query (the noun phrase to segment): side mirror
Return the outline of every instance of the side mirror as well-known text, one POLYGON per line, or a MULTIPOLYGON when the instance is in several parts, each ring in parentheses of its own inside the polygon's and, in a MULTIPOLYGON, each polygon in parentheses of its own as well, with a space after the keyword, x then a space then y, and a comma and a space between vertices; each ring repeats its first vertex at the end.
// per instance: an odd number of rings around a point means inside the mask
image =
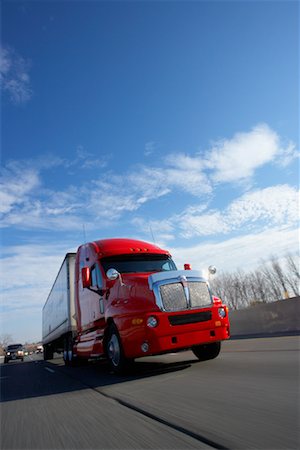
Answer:
POLYGON ((215 266, 211 265, 208 267, 208 272, 212 275, 214 275, 215 274, 217 270, 215 266))
POLYGON ((119 273, 116 269, 112 268, 110 269, 106 272, 106 274, 107 278, 112 281, 117 279, 118 278, 120 274, 119 273))
POLYGON ((88 267, 83 267, 81 270, 82 282, 83 288, 89 288, 91 285, 91 277, 90 268, 88 267))
POLYGON ((191 264, 186 263, 185 265, 184 263, 184 270, 191 270, 191 264))

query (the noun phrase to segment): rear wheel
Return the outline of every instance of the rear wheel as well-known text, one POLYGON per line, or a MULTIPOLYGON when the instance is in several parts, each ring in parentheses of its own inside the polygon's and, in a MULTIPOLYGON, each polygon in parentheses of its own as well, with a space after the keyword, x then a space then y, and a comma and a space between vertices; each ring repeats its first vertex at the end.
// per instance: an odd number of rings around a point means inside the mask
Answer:
POLYGON ((213 342, 215 343, 211 343, 193 346, 192 350, 196 357, 201 361, 209 360, 212 359, 216 358, 219 354, 221 349, 221 342, 213 342))
POLYGON ((109 329, 105 347, 106 347, 106 354, 111 368, 114 372, 119 374, 126 371, 129 366, 131 361, 124 356, 124 352, 122 346, 121 340, 116 325, 112 324, 109 329))
POLYGON ((53 359, 54 354, 53 349, 51 346, 51 345, 48 344, 44 346, 44 352, 43 354, 44 360, 53 359))

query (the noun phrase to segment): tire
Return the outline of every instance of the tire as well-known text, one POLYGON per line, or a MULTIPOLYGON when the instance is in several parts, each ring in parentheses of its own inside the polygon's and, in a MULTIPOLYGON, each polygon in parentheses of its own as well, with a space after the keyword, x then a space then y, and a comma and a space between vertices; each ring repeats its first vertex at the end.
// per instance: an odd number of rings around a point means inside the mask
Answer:
POLYGON ((70 366, 75 365, 76 361, 74 358, 73 349, 73 342, 72 335, 67 335, 64 340, 64 346, 63 357, 65 365, 66 365, 70 366))
POLYGON ((53 359, 54 353, 53 349, 49 345, 45 345, 44 348, 44 352, 43 354, 44 360, 53 359))
POLYGON ((4 364, 7 364, 8 363, 8 359, 6 357, 4 360, 4 364))
POLYGON ((78 357, 74 355, 73 350, 73 339, 71 334, 67 336, 66 335, 64 342, 64 346, 63 357, 65 365, 74 367, 76 366, 83 365, 87 360, 78 357))
POLYGON ((215 358, 219 355, 221 348, 221 342, 215 342, 213 343, 205 344, 193 346, 192 350, 196 357, 201 361, 210 360, 215 358))
POLYGON ((125 373, 128 369, 130 365, 131 360, 127 359, 124 355, 122 344, 117 328, 113 323, 109 328, 108 333, 105 344, 105 349, 106 353, 109 363, 111 369, 114 373, 119 374, 125 373))

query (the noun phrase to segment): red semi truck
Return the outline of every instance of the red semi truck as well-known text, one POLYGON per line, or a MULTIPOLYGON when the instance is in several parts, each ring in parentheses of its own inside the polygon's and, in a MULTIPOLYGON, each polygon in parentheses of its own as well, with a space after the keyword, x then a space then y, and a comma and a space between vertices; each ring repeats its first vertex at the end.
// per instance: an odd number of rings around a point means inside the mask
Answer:
POLYGON ((213 359, 219 355, 222 340, 229 339, 230 333, 227 307, 211 293, 208 282, 200 271, 190 270, 189 265, 185 265, 185 270, 178 270, 169 252, 147 242, 129 239, 105 239, 81 245, 76 253, 68 253, 65 258, 43 309, 43 335, 44 359, 52 359, 54 352, 63 352, 65 364, 74 364, 85 359, 107 357, 113 372, 122 372, 134 358, 191 349, 200 360, 213 359))

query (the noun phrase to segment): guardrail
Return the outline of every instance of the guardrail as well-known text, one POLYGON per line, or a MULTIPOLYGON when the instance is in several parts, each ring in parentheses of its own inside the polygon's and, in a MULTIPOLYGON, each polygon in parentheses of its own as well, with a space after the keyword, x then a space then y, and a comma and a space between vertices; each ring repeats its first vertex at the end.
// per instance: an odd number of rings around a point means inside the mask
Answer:
POLYGON ((272 303, 264 304, 259 304, 249 308, 240 310, 230 311, 229 315, 231 327, 231 334, 232 338, 240 338, 251 337, 268 336, 295 335, 300 334, 300 297, 295 297, 293 298, 280 300, 272 303))

